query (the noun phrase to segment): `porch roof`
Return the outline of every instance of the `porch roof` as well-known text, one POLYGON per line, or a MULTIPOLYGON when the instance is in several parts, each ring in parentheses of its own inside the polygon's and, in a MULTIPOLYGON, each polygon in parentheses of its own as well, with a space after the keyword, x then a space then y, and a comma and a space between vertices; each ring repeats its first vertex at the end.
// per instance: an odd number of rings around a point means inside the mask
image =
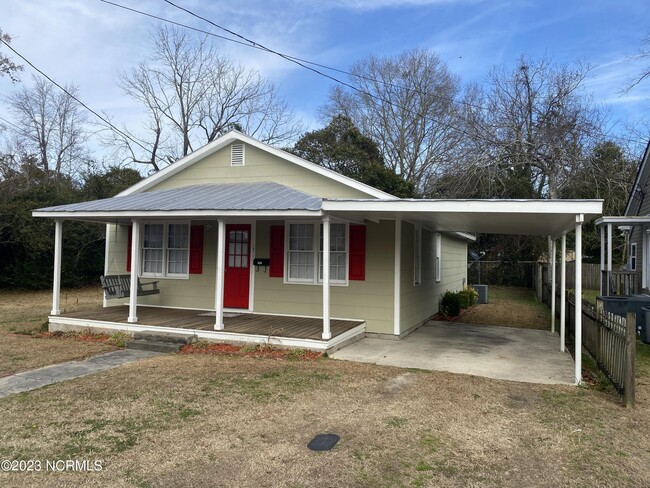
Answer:
POLYGON ((327 215, 353 221, 401 219, 415 223, 434 231, 454 233, 485 233, 527 235, 548 235, 556 237, 575 229, 576 216, 582 215, 588 222, 602 213, 602 200, 549 200, 387 199, 323 199, 277 183, 250 183, 196 185, 166 190, 145 192, 106 199, 38 209, 33 212, 33 216, 85 221, 127 223, 134 218, 165 219, 176 218, 206 219, 223 218, 302 218, 312 219, 327 215))
POLYGON ((644 224, 650 224, 650 216, 604 216, 598 219, 594 222, 598 226, 603 225, 610 224, 618 226, 630 226, 644 224))
POLYGON ((106 221, 127 220, 133 217, 186 217, 219 216, 230 213, 235 215, 250 214, 263 214, 273 212, 282 212, 286 215, 308 216, 321 210, 322 199, 286 186, 271 182, 216 184, 194 185, 165 190, 146 192, 97 200, 37 209, 32 213, 36 217, 52 217, 85 220, 106 221))

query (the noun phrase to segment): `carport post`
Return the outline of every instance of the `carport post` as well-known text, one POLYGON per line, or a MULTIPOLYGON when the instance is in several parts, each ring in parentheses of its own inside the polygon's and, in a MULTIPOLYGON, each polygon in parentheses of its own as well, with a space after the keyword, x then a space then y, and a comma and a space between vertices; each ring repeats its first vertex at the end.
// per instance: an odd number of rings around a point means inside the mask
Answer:
POLYGON ((576 214, 575 241, 575 331, 574 335, 575 349, 574 355, 575 363, 575 377, 576 385, 580 385, 582 381, 581 370, 582 331, 582 224, 584 221, 584 214, 576 214))
POLYGON ((562 234, 562 265, 560 273, 560 351, 564 352, 564 343, 566 336, 566 264, 566 234, 562 234))
POLYGON ((330 238, 330 216, 324 216, 322 220, 323 224, 323 276, 322 281, 323 303, 323 326, 322 339, 327 340, 331 339, 330 320, 330 238))
POLYGON ((55 220, 55 235, 53 281, 53 292, 51 316, 60 315, 60 295, 61 273, 62 236, 62 220, 55 220))
POLYGON ((551 239, 551 255, 552 257, 549 261, 550 266, 552 266, 551 271, 551 284, 552 282, 551 291, 551 330, 554 334, 555 330, 556 306, 556 243, 555 239, 551 239))
POLYGON ((607 277, 607 292, 608 290, 607 296, 610 296, 614 290, 611 290, 611 285, 612 259, 612 225, 610 222, 607 226, 607 272, 608 270, 607 277))
POLYGON ((226 238, 225 223, 223 219, 219 219, 218 222, 216 269, 215 292, 215 321, 214 330, 224 330, 223 315, 224 279, 225 265, 225 242, 226 238))
POLYGON ((132 323, 137 323, 137 303, 138 281, 140 266, 140 222, 138 219, 133 219, 132 222, 131 257, 130 295, 129 306, 129 314, 127 322, 132 323))
POLYGON ((402 222, 399 217, 395 222, 394 251, 395 251, 394 260, 394 315, 393 319, 394 323, 394 335, 399 336, 400 334, 401 302, 401 238, 402 222))
POLYGON ((603 277, 605 269, 605 247, 606 243, 605 238, 605 226, 601 224, 600 229, 600 248, 601 252, 600 259, 600 295, 607 295, 607 290, 605 289, 606 283, 608 283, 607 279, 605 283, 603 280, 603 277))

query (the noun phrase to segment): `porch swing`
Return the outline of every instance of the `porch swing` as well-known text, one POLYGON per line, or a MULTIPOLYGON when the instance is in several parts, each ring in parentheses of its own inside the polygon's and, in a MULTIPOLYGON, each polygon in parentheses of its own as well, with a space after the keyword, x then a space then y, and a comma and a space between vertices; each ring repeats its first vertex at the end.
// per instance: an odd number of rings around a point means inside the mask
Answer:
MULTIPOLYGON (((106 300, 126 298, 130 297, 131 283, 131 274, 116 274, 112 275, 99 276, 106 300)), ((139 276, 137 279, 137 296, 147 296, 161 293, 158 287, 159 281, 155 281, 142 283, 139 276)), ((113 257, 110 263, 107 272, 115 265, 115 258, 113 257)))

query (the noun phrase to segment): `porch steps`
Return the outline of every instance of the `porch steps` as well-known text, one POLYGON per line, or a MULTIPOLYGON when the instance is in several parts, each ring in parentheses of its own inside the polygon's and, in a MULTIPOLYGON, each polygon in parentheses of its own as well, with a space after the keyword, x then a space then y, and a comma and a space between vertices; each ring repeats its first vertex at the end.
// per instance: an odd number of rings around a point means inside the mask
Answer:
POLYGON ((176 335, 154 334, 144 334, 136 333, 133 339, 126 342, 126 348, 130 349, 168 353, 173 353, 177 352, 185 345, 190 344, 196 341, 196 335, 176 335))

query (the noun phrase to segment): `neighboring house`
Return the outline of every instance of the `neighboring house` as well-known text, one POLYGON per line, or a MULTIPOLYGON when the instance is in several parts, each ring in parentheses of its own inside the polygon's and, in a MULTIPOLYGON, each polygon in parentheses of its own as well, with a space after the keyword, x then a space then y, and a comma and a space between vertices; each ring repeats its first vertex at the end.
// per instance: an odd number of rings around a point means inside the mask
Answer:
POLYGON ((415 200, 398 198, 264 144, 234 130, 112 198, 35 210, 33 216, 54 218, 56 222, 54 286, 50 329, 91 327, 100 330, 184 332, 211 339, 262 342, 330 350, 366 335, 397 339, 407 335, 437 312, 440 297, 447 290, 460 290, 467 282, 467 244, 475 238, 467 232, 550 236, 558 239, 570 232, 581 232, 582 224, 602 212, 601 200, 415 200), (128 293, 117 294, 121 299, 105 300, 104 309, 62 314, 59 306, 61 245, 64 220, 100 222, 107 225, 105 276, 122 275, 128 293), (156 280, 160 292, 138 297, 138 280, 156 280))
POLYGON ((596 224, 601 227, 601 293, 606 296, 613 295, 629 295, 642 293, 647 293, 650 286, 650 240, 648 236, 650 229, 650 142, 644 153, 631 189, 623 216, 606 216, 597 220, 596 224), (625 232, 628 236, 627 263, 624 270, 615 270, 612 261, 612 240, 614 229, 625 232))

